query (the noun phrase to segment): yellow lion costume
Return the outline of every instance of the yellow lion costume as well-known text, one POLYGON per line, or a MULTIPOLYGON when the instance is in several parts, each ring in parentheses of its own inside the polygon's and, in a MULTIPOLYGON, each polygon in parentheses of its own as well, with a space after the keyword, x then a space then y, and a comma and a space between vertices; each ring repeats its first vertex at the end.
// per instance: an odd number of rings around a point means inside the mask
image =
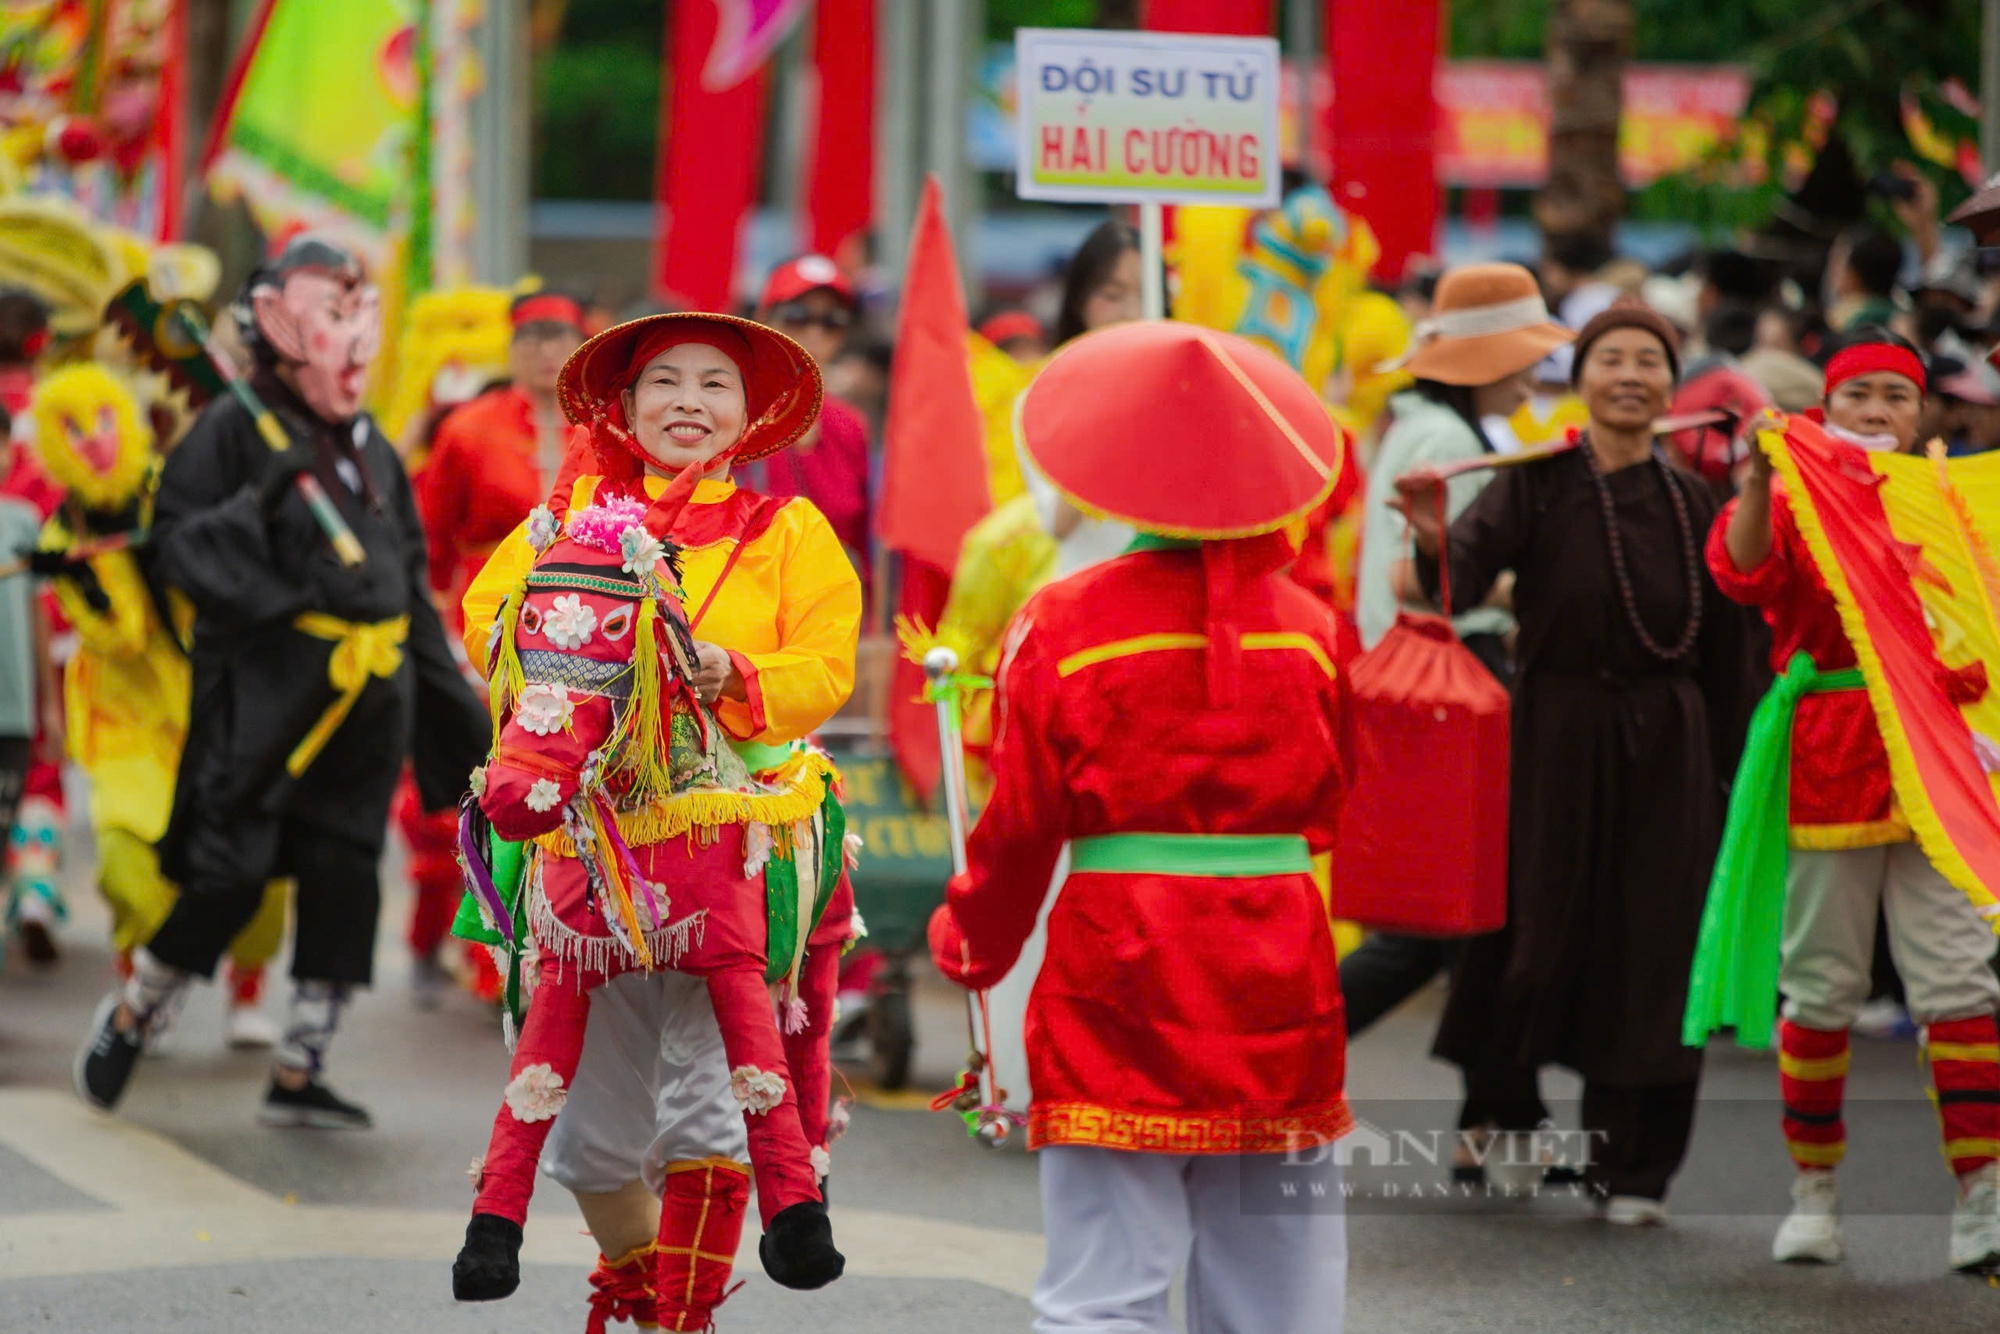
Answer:
MULTIPOLYGON (((67 500, 43 529, 40 547, 75 556, 53 580, 53 592, 80 642, 63 675, 68 752, 91 780, 91 812, 100 860, 99 885, 113 913, 113 945, 122 958, 151 938, 171 909, 177 891, 161 876, 153 844, 165 833, 188 722, 191 673, 181 637, 189 620, 184 603, 149 586, 139 541, 150 522, 157 471, 151 437, 130 391, 99 364, 83 361, 54 370, 38 382, 30 405, 34 448, 46 472, 67 492, 67 500), (104 550, 105 540, 132 535, 136 544, 104 550)), ((268 887, 262 909, 232 945, 231 959, 238 999, 254 1004, 257 978, 282 941, 286 902, 281 881, 268 887)))

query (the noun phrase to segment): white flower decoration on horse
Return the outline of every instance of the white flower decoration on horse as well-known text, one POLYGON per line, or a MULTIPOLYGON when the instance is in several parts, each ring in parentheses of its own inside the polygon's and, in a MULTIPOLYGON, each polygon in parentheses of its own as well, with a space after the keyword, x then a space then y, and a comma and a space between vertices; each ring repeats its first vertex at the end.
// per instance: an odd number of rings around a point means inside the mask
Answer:
POLYGON ((546 1062, 525 1067, 505 1086, 504 1099, 516 1120, 528 1123, 552 1119, 560 1113, 566 1101, 567 1094, 562 1077, 546 1062))
POLYGON ((589 643, 598 618, 592 608, 583 604, 579 594, 557 596, 543 621, 543 634, 559 648, 567 650, 578 649, 589 643))
POLYGON ((740 1065, 731 1070, 731 1089, 734 1096, 747 1112, 754 1114, 767 1113, 782 1104, 786 1091, 785 1080, 780 1074, 763 1070, 753 1065, 740 1065))
POLYGON ((523 729, 539 736, 545 737, 568 728, 574 716, 574 705, 565 686, 559 682, 536 682, 523 687, 516 704, 515 717, 523 729))

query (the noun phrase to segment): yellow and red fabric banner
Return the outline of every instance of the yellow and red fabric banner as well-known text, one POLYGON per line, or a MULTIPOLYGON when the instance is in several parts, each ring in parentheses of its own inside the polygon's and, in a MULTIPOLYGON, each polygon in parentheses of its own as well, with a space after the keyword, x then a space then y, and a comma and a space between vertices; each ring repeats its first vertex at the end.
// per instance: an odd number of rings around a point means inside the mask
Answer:
POLYGON ((1815 424, 1795 418, 1784 436, 1766 432, 1761 442, 1786 484, 1794 516, 1853 643, 1888 754, 1896 797, 1927 856, 1996 926, 2000 924, 2000 815, 2000 690, 1977 691, 1981 682, 2000 683, 2000 454, 1953 459, 1870 453, 1833 440, 1815 424))

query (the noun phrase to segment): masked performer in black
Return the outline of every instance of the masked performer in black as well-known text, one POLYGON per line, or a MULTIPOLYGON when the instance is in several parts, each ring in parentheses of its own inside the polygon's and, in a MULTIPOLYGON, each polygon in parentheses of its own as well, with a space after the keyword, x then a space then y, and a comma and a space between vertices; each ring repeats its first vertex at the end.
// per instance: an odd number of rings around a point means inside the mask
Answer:
POLYGON ((250 412, 231 396, 212 402, 165 464, 152 537, 160 575, 194 604, 191 725, 160 858, 183 892, 162 928, 135 956, 131 978, 102 1001, 75 1070, 79 1094, 110 1110, 126 1088, 147 1030, 194 977, 209 977, 230 940, 257 910, 267 879, 288 875, 297 881, 294 994, 260 1119, 267 1124, 366 1128, 368 1112, 334 1094, 320 1079, 326 1052, 351 989, 369 984, 380 893, 378 869, 392 794, 409 755, 427 806, 452 806, 489 741, 487 714, 456 668, 427 588, 425 543, 406 474, 388 441, 359 407, 380 333, 379 295, 351 254, 307 234, 251 276, 233 313, 257 363, 251 384, 293 443, 281 453, 267 447, 250 412), (360 542, 366 558, 353 567, 340 562, 300 494, 298 474, 311 472, 360 542))

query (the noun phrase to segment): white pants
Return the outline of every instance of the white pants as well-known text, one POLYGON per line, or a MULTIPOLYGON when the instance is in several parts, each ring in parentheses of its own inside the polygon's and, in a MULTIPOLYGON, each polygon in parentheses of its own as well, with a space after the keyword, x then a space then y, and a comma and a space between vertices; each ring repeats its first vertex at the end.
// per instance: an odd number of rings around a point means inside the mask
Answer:
POLYGON ((991 1054, 1000 1085, 1007 1090, 1006 1105, 1017 1112, 1027 1113, 1032 1096, 1024 1028, 1029 999, 1045 955, 1048 919, 1069 872, 1069 848, 1065 844, 1052 875, 1051 885, 1035 924, 1013 968, 986 993, 993 1047, 991 1054))
POLYGON ((1283 1161, 1283 1154, 1253 1157, 1157 1154, 1078 1146, 1050 1146, 1037 1152, 1047 1251, 1034 1296, 1036 1334, 1083 1331, 1093 1334, 1171 1334, 1168 1291, 1176 1272, 1185 1265, 1188 1334, 1337 1334, 1342 1329, 1347 1250, 1338 1168, 1332 1161, 1284 1170, 1287 1178, 1323 1184, 1322 1206, 1299 1213, 1246 1212, 1240 1187, 1247 1164, 1267 1174, 1283 1161))
POLYGON ((1902 979, 1911 1016, 1920 1024, 1962 1018, 2000 1009, 2000 985, 1989 965, 1997 943, 1993 932, 1962 892, 1945 880, 1913 841, 1874 847, 1826 851, 1792 849, 1789 855, 1780 985, 1786 1018, 1807 1027, 1832 1031, 1849 1029, 1869 994, 1878 906, 1886 917, 1890 954, 1902 979))
POLYGON ((541 1171, 574 1192, 609 1193, 640 1179, 659 1195, 668 1163, 717 1156, 747 1162, 747 1134, 740 1105, 732 1094, 721 1034, 702 978, 660 969, 650 973, 627 973, 592 991, 583 1053, 572 1087, 543 1150, 541 1171))

